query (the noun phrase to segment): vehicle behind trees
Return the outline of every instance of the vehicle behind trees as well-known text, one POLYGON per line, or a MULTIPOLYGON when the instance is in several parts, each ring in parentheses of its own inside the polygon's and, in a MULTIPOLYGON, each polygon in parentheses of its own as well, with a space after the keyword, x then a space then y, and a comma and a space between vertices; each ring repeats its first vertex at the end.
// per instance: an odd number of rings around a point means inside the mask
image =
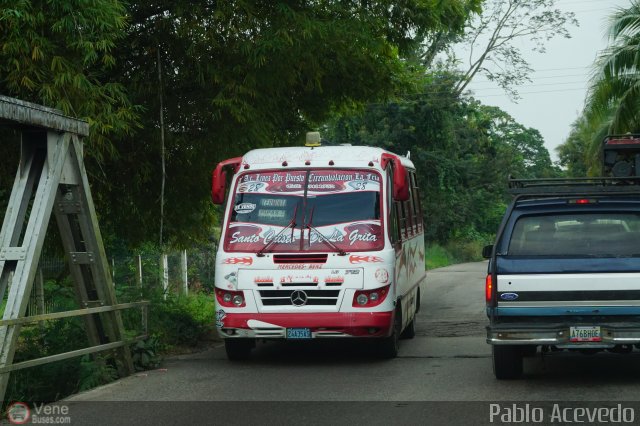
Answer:
POLYGON ((213 173, 212 196, 214 203, 223 204, 227 185, 226 169, 232 172, 222 226, 221 240, 216 259, 215 293, 217 302, 216 325, 225 342, 226 354, 231 360, 247 358, 257 339, 371 338, 375 341, 382 356, 396 357, 400 336, 413 337, 416 312, 420 305, 420 283, 425 279, 423 225, 414 165, 409 159, 378 148, 359 146, 319 146, 319 135, 311 134, 312 141, 304 147, 256 149, 240 157, 220 162, 213 173))

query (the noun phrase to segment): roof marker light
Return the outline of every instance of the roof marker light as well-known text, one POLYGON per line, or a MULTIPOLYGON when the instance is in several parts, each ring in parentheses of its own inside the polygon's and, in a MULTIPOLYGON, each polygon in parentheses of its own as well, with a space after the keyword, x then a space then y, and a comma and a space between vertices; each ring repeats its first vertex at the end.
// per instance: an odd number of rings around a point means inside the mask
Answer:
POLYGON ((305 146, 308 147, 317 147, 321 146, 321 137, 319 132, 307 132, 306 135, 305 146))
POLYGON ((334 164, 334 161, 332 160, 330 160, 328 164, 331 166, 335 165, 334 164))

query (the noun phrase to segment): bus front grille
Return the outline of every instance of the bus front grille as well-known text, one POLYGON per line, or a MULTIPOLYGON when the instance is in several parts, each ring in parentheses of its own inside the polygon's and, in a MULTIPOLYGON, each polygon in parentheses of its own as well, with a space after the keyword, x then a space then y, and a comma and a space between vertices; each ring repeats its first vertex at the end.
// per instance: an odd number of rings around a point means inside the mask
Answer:
POLYGON ((286 289, 288 290, 260 290, 259 292, 263 306, 335 306, 338 301, 340 290, 314 290, 310 289, 298 290, 286 289))

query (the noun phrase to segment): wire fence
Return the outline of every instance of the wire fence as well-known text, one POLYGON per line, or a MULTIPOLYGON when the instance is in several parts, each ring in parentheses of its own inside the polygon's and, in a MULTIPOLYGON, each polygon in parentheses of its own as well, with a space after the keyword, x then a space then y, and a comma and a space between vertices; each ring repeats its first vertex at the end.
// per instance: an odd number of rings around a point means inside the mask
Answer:
MULTIPOLYGON (((212 292, 214 287, 215 244, 205 247, 197 247, 184 251, 172 251, 164 254, 157 252, 117 251, 106 253, 114 285, 120 302, 137 299, 145 290, 161 289, 167 294, 173 293, 182 294, 201 291, 212 292), (166 255, 166 263, 162 260, 166 255)), ((75 293, 71 291, 65 294, 60 294, 60 287, 70 276, 67 260, 62 256, 44 252, 41 257, 33 288, 27 308, 27 315, 46 314, 68 309, 70 301, 74 299, 75 293)))

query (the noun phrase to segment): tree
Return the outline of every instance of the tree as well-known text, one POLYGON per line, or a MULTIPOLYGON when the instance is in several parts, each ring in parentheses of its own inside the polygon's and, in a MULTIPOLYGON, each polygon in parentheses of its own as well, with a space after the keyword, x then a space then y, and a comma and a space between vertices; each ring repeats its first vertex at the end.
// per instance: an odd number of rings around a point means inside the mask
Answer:
POLYGON ((610 133, 617 133, 636 132, 640 131, 640 65, 639 61, 640 45, 640 2, 633 0, 628 8, 620 9, 610 18, 609 33, 609 47, 602 52, 596 63, 598 72, 589 91, 585 113, 592 126, 602 126, 610 133))
POLYGON ((208 237, 212 228, 214 211, 209 200, 210 173, 218 160, 241 154, 253 148, 300 142, 300 135, 323 120, 331 113, 352 105, 386 98, 410 85, 414 73, 401 58, 405 53, 413 51, 425 35, 450 25, 462 27, 466 19, 465 0, 454 0, 445 2, 403 1, 401 7, 392 0, 367 1, 272 1, 159 0, 130 2, 130 30, 116 51, 117 65, 111 76, 126 87, 135 103, 145 108, 141 129, 132 137, 118 140, 119 157, 103 167, 109 173, 100 182, 101 202, 109 211, 108 228, 133 242, 156 239, 159 231, 160 153, 159 92, 163 94, 167 157, 167 175, 165 240, 179 245, 208 237), (158 85, 158 57, 161 63, 163 88, 158 85))
POLYGON ((560 165, 565 168, 568 177, 586 177, 589 166, 588 163, 588 148, 593 136, 588 131, 588 125, 584 117, 580 117, 572 124, 570 133, 565 142, 556 148, 559 158, 560 165))
POLYGON ((528 128, 519 123, 507 113, 496 107, 481 105, 477 107, 480 112, 485 115, 485 119, 489 121, 488 134, 494 145, 509 148, 511 159, 511 168, 510 173, 517 178, 533 178, 556 177, 561 172, 552 163, 549 152, 544 145, 544 140, 538 129, 528 128))
POLYGON ((517 44, 519 40, 526 39, 534 44, 533 50, 541 53, 545 51, 545 42, 557 36, 570 37, 568 26, 578 24, 574 14, 561 11, 555 7, 556 0, 487 0, 482 14, 469 22, 459 46, 469 51, 462 76, 455 87, 458 94, 463 93, 475 76, 482 73, 490 80, 495 82, 514 98, 519 98, 515 86, 530 80, 528 76, 532 70, 517 44))
POLYGON ((89 120, 91 132, 87 152, 95 158, 100 158, 113 151, 110 139, 118 135, 125 134, 135 128, 138 110, 132 106, 122 85, 104 78, 116 62, 112 51, 124 37, 126 28, 125 9, 122 3, 117 0, 97 0, 79 5, 77 1, 69 0, 50 1, 40 0, 0 0, 0 93, 60 109, 66 114, 89 120))
POLYGON ((359 113, 341 115, 328 124, 323 131, 328 139, 335 143, 347 143, 380 146, 400 154, 409 153, 415 165, 422 191, 422 199, 426 228, 426 240, 445 242, 453 238, 463 238, 480 233, 487 235, 494 233, 498 226, 507 200, 507 178, 511 174, 527 177, 552 176, 556 174, 538 131, 522 126, 498 108, 482 106, 478 101, 458 96, 454 87, 457 76, 444 73, 425 81, 421 93, 386 103, 371 104, 359 113))

